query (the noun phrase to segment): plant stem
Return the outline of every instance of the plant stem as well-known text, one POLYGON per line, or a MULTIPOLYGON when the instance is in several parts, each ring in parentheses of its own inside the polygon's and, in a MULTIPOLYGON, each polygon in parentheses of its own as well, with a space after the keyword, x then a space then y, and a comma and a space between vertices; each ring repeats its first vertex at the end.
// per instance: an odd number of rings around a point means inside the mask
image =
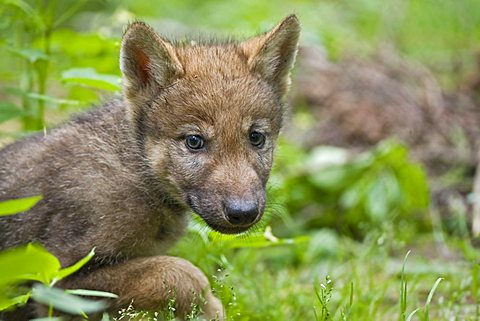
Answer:
MULTIPOLYGON (((56 9, 57 1, 55 0, 50 0, 48 8, 44 12, 45 25, 45 29, 42 34, 43 50, 46 56, 50 56, 51 52, 51 35, 53 30, 55 13, 56 9)), ((37 66, 36 71, 38 79, 38 95, 45 95, 47 87, 48 72, 50 63, 50 59, 46 59, 39 62, 37 66)), ((36 122, 35 126, 37 130, 43 129, 45 125, 44 115, 45 113, 45 100, 38 100, 38 106, 36 116, 36 122)))
MULTIPOLYGON (((34 124, 35 120, 34 116, 34 112, 31 99, 25 95, 22 98, 22 106, 24 111, 24 115, 22 117, 22 123, 23 129, 27 131, 34 130, 35 125, 34 124)), ((22 63, 22 73, 20 79, 20 87, 23 92, 27 93, 32 91, 34 86, 34 81, 32 73, 32 63, 25 59, 22 63)), ((30 42, 30 39, 24 39, 30 34, 28 28, 24 25, 19 28, 20 30, 18 40, 18 47, 23 47, 25 42, 30 42)))

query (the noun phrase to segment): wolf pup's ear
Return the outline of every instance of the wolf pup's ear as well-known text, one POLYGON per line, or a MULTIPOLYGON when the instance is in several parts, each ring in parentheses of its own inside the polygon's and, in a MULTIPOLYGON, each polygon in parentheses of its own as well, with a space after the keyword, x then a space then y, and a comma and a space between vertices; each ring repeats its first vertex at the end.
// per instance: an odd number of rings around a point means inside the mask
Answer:
POLYGON ((276 26, 271 31, 245 41, 240 45, 248 58, 248 65, 251 71, 257 73, 271 84, 282 99, 287 92, 290 84, 290 71, 294 62, 297 50, 300 31, 301 27, 297 18, 295 15, 290 15, 284 19, 276 26))
POLYGON ((141 102, 141 100, 150 99, 162 88, 166 87, 174 80, 183 74, 183 68, 175 52, 174 46, 167 41, 162 39, 151 27, 142 22, 135 22, 129 25, 123 36, 120 57, 120 68, 122 72, 123 78, 124 93, 128 99, 135 101, 141 102))

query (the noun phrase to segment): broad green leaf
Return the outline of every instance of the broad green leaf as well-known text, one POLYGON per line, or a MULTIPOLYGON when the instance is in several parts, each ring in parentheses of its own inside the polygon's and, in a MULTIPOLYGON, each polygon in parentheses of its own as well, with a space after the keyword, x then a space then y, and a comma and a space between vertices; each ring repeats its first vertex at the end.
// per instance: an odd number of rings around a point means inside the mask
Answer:
POLYGON ((361 179, 356 182, 350 186, 346 190, 340 198, 340 204, 346 209, 350 209, 355 207, 359 205, 364 198, 366 194, 366 183, 369 183, 364 180, 365 179, 361 179))
POLYGON ((118 295, 108 292, 91 290, 83 289, 73 289, 69 290, 66 290, 65 293, 82 296, 105 297, 103 298, 118 298, 118 295))
POLYGON ((112 91, 116 91, 120 89, 120 77, 115 75, 105 74, 100 74, 93 68, 76 68, 67 70, 62 73, 62 79, 64 82, 92 87, 100 89, 112 91))
POLYGON ((377 177, 375 181, 373 181, 370 189, 367 195, 366 205, 367 213, 372 220, 378 222, 385 218, 389 213, 389 207, 388 200, 385 187, 381 177, 377 177))
MULTIPOLYGON (((25 281, 37 281, 50 285, 59 280, 77 271, 89 261, 95 253, 93 249, 86 257, 69 267, 62 269, 58 259, 46 250, 41 245, 33 244, 27 245, 0 253, 0 310, 26 302, 31 294, 29 293, 19 296, 14 296, 14 294, 7 294, 13 289, 14 293, 18 291, 14 286, 25 281)), ((115 294, 97 291, 86 293, 87 290, 78 290, 83 291, 83 295, 110 297, 115 297, 115 294)))
POLYGON ((429 190, 427 181, 427 177, 425 172, 421 166, 417 164, 410 163, 409 166, 405 166, 397 170, 397 176, 400 184, 404 192, 405 198, 404 202, 406 206, 415 209, 420 209, 428 207, 429 201, 429 190))
POLYGON ((344 187, 346 179, 349 177, 350 173, 346 167, 342 166, 332 166, 328 168, 323 168, 323 169, 313 173, 309 178, 310 182, 319 188, 329 190, 336 190, 344 187))
POLYGON ((347 149, 330 146, 320 146, 312 149, 308 158, 306 166, 309 168, 321 169, 322 168, 334 166, 339 166, 345 164, 349 159, 350 155, 347 149))
POLYGON ((401 187, 397 179, 392 171, 392 169, 390 169, 384 172, 382 177, 386 191, 386 196, 390 204, 400 204, 402 200, 402 194, 401 187))
POLYGON ((66 268, 60 270, 55 277, 55 281, 58 281, 76 272, 77 271, 87 263, 91 260, 95 253, 95 249, 93 248, 86 256, 74 264, 66 268))
POLYGON ((211 239, 220 244, 224 247, 231 248, 260 248, 276 246, 283 245, 290 245, 305 242, 309 240, 309 236, 301 236, 296 238, 290 239, 284 239, 278 238, 274 236, 269 226, 267 226, 264 232, 248 233, 241 235, 221 235, 219 232, 210 231, 211 239))
POLYGON ((0 216, 12 215, 18 213, 20 213, 26 211, 32 207, 39 201, 42 199, 42 196, 32 196, 34 197, 30 197, 24 198, 11 200, 0 202, 0 216))
POLYGON ((306 242, 310 239, 305 236, 303 237, 299 237, 292 239, 280 239, 276 242, 272 242, 271 240, 268 240, 263 237, 253 237, 246 239, 239 239, 221 242, 222 245, 228 248, 262 248, 275 246, 286 245, 291 245, 306 242))
POLYGON ((38 281, 46 284, 50 283, 53 278, 57 273, 61 266, 57 258, 40 245, 36 244, 28 244, 28 245, 16 248, 6 251, 0 253, 0 291, 3 286, 14 284, 28 280, 38 281))
POLYGON ((5 102, 1 103, 0 104, 0 123, 12 119, 19 117, 23 115, 23 111, 15 105, 11 103, 5 102))
POLYGON ((41 284, 37 284, 33 286, 32 295, 32 299, 38 302, 52 307, 57 310, 71 314, 84 316, 89 313, 95 313, 104 310, 107 306, 106 302, 100 301, 89 300, 67 293, 63 290, 45 286, 41 284))
POLYGON ((265 238, 260 236, 254 237, 249 237, 245 239, 236 239, 220 241, 223 246, 229 248, 259 248, 268 247, 287 244, 292 244, 295 242, 288 240, 282 240, 275 242, 270 241, 265 238))

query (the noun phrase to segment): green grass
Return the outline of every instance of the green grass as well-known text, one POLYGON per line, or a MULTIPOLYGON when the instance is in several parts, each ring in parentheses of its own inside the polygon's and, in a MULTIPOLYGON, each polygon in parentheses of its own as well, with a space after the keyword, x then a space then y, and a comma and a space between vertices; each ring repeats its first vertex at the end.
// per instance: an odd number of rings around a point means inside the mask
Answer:
MULTIPOLYGON (((214 292, 223 302, 227 315, 227 320, 274 320, 351 321, 396 320, 402 321, 455 320, 475 321, 480 320, 478 296, 478 262, 470 261, 462 253, 465 249, 463 242, 452 240, 447 244, 435 244, 431 235, 425 235, 414 244, 407 244, 394 235, 374 231, 362 242, 353 241, 349 238, 338 236, 334 251, 316 251, 324 245, 318 242, 327 231, 316 231, 307 241, 293 242, 289 245, 265 244, 261 247, 230 248, 230 238, 223 239, 216 234, 207 238, 199 236, 197 229, 193 229, 170 253, 190 260, 204 271, 210 279, 214 292), (435 252, 440 245, 450 251, 445 257, 435 256, 435 252)), ((131 307, 122 313, 124 320, 156 320, 154 315, 136 311, 131 307)), ((168 320, 173 320, 173 315, 165 310, 162 315, 168 320)), ((195 313, 190 320, 197 320, 195 313)))
POLYGON ((325 230, 318 230, 310 235, 309 239, 282 245, 271 244, 253 248, 229 248, 229 241, 222 241, 221 237, 202 238, 194 230, 174 248, 172 253, 190 260, 204 271, 210 279, 216 295, 222 300, 229 320, 359 320, 399 320, 403 321, 422 320, 479 320, 478 305, 478 262, 469 261, 462 253, 462 242, 445 244, 449 252, 444 258, 436 254, 439 244, 435 244, 431 235, 424 235, 413 244, 407 244, 397 235, 387 234, 374 230, 361 243, 325 230), (333 235, 336 241, 326 244, 321 243, 333 235), (330 250, 327 244, 335 244, 330 250))

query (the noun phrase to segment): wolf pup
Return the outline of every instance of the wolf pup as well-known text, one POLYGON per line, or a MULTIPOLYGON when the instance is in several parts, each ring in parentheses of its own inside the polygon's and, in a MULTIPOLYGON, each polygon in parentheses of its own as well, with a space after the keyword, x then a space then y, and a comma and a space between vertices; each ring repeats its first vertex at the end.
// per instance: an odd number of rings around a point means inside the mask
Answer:
POLYGON ((289 86, 289 73, 295 58, 300 29, 298 19, 292 14, 268 32, 241 42, 174 43, 164 39, 145 23, 135 22, 129 25, 122 39, 120 62, 123 79, 123 97, 84 114, 60 127, 12 144, 0 151, 0 201, 42 194, 44 198, 29 211, 0 219, 0 250, 30 242, 40 242, 61 261, 62 266, 68 266, 82 258, 95 246, 96 254, 90 265, 58 285, 62 287, 101 290, 116 293, 120 297, 111 306, 112 311, 126 306, 133 300, 136 309, 163 310, 174 295, 177 318, 184 318, 195 304, 202 308, 204 318, 224 319, 223 309, 219 300, 212 295, 207 278, 199 269, 183 259, 161 255, 182 235, 186 227, 189 209, 193 210, 213 229, 223 233, 238 233, 246 230, 260 220, 265 207, 265 188, 271 167, 277 137, 282 126, 286 93, 289 86))

